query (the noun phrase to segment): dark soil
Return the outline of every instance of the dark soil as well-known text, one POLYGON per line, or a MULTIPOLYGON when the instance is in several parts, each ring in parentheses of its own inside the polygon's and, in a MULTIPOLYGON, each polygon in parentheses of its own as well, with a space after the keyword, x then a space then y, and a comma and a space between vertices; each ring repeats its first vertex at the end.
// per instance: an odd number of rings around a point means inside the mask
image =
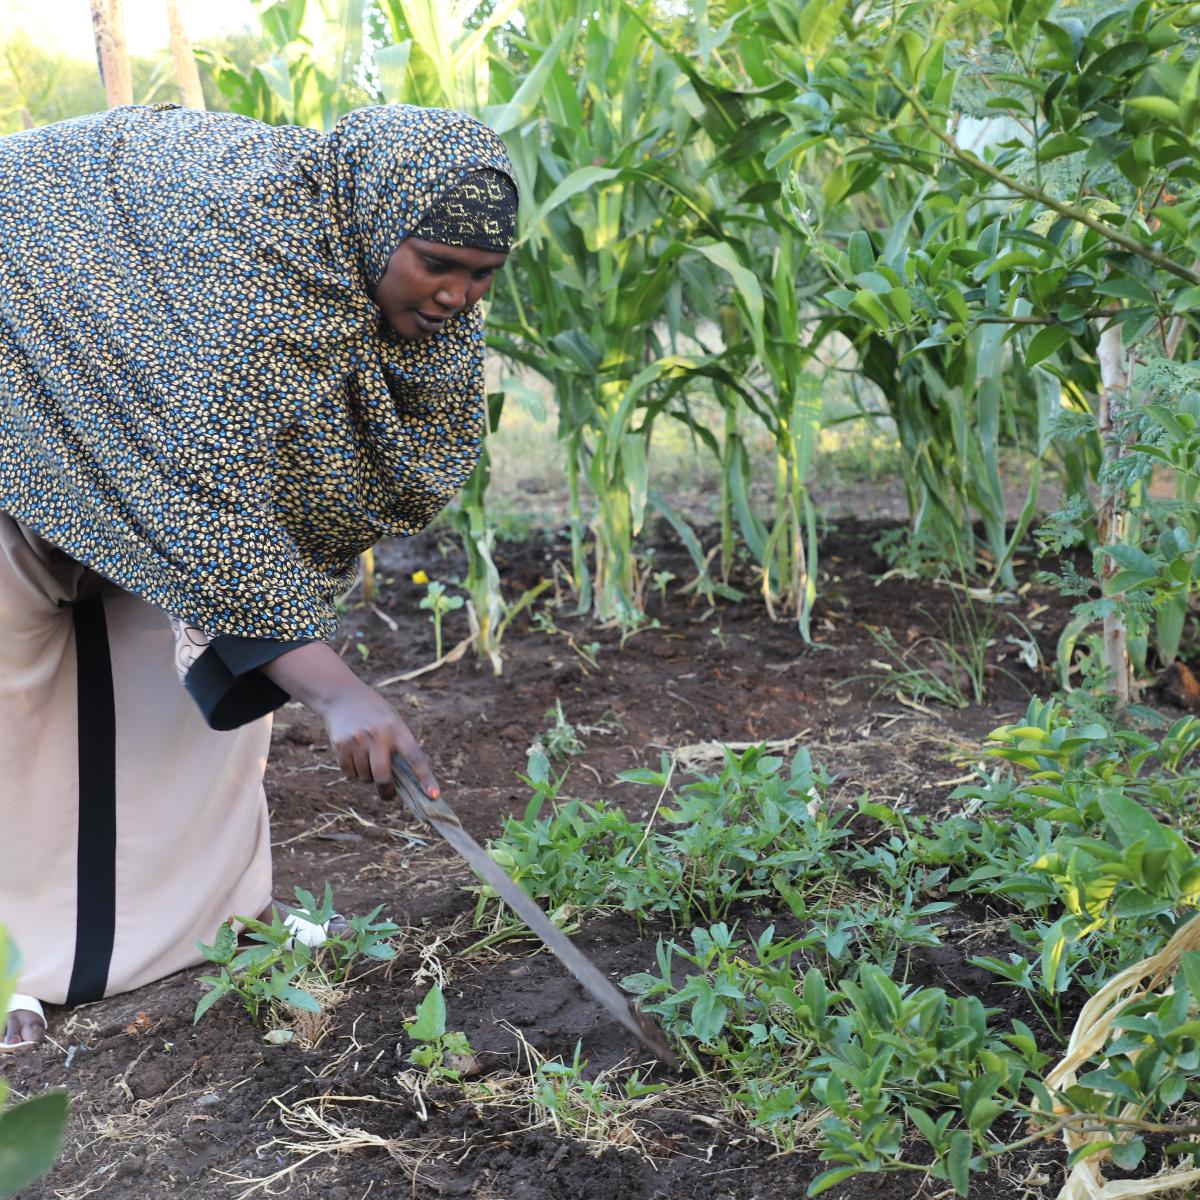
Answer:
MULTIPOLYGON (((361 912, 383 902, 386 914, 407 927, 398 960, 355 984, 311 1047, 270 1045, 229 1000, 192 1027, 199 970, 76 1011, 51 1011, 49 1043, 2 1065, 18 1095, 64 1085, 73 1099, 68 1146, 58 1167, 26 1193, 30 1200, 187 1196, 194 1200, 270 1194, 352 1200, 464 1196, 507 1200, 778 1199, 801 1196, 821 1165, 813 1149, 785 1156, 723 1116, 698 1087, 649 1111, 631 1139, 600 1148, 531 1126, 527 1104, 505 1101, 504 1079, 523 1068, 517 1032, 539 1053, 569 1061, 578 1040, 593 1071, 633 1060, 637 1049, 546 953, 521 940, 465 954, 488 930, 470 927, 475 900, 458 859, 369 790, 344 780, 331 761, 318 720, 290 705, 278 714, 267 784, 273 806, 278 896, 330 881, 342 912, 361 912), (403 1025, 430 984, 418 972, 423 950, 446 970, 450 1028, 465 1030, 483 1068, 473 1085, 495 1081, 493 1103, 452 1090, 414 1092, 403 1025), (341 1154, 319 1153, 320 1130, 289 1131, 282 1123, 287 1111, 319 1114, 366 1137, 341 1154), (290 1168, 265 1189, 250 1193, 253 1184, 290 1168)), ((953 811, 948 798, 984 734, 1023 712, 1029 690, 1051 690, 1022 665, 1000 628, 986 705, 922 712, 879 694, 872 627, 890 629, 902 647, 948 630, 953 590, 891 576, 871 548, 879 529, 848 523, 829 532, 822 551, 823 583, 813 627, 820 649, 806 648, 791 623, 772 624, 760 603, 720 604, 714 613, 671 592, 665 608, 654 595, 649 613, 661 623, 628 639, 556 610, 555 621, 580 643, 600 642, 597 670, 573 651, 568 636, 532 631, 524 617, 507 636, 502 677, 468 658, 411 682, 383 686, 428 751, 450 802, 480 840, 499 833, 505 815, 522 810, 529 794, 517 775, 556 698, 586 744, 566 791, 645 812, 656 797, 614 779, 619 770, 657 764, 662 751, 703 742, 792 738, 795 734, 836 777, 834 802, 851 803, 861 793, 933 813, 953 811)), ((452 579, 462 564, 430 534, 380 549, 379 609, 350 608, 336 647, 376 684, 431 660, 432 636, 411 571, 452 579)), ((1033 1022, 1018 1000, 965 960, 972 954, 1006 952, 1005 922, 984 910, 955 913, 944 945, 915 955, 909 981, 978 994, 990 1005, 1033 1022)), ((658 931, 612 916, 585 922, 577 940, 614 979, 651 965, 658 931)), ((1061 1158, 1052 1145, 973 1182, 972 1197, 1014 1200, 1054 1195, 1061 1179, 1061 1158)), ((504 547, 500 565, 510 597, 535 584, 564 547, 549 536, 504 547)), ((945 1189, 914 1175, 853 1178, 826 1193, 834 1200, 935 1196, 945 1189)), ((1010 606, 1051 654, 1065 612, 1052 593, 1023 587, 1010 606)), ((665 540, 655 564, 691 579, 687 559, 665 540)), ((468 632, 461 610, 447 619, 447 646, 468 632)))

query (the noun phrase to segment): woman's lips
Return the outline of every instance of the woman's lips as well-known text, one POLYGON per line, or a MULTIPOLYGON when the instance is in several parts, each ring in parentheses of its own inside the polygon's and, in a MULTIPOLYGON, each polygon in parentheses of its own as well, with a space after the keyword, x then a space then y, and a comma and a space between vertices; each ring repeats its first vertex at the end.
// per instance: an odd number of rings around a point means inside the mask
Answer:
POLYGON ((420 331, 430 334, 440 331, 444 326, 448 318, 428 315, 416 310, 412 310, 414 321, 420 331))

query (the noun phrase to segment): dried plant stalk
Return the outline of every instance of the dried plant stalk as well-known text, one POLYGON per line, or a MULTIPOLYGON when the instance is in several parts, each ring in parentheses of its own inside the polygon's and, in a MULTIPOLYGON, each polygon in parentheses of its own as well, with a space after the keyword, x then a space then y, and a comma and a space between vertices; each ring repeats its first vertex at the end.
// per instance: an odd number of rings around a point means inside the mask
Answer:
MULTIPOLYGON (((1085 1004, 1072 1032, 1065 1056, 1045 1078, 1047 1089, 1065 1090, 1075 1084, 1078 1070, 1106 1046, 1115 1019, 1132 1002, 1145 997, 1164 984, 1177 970, 1182 953, 1200 949, 1200 916, 1181 927, 1160 952, 1118 973, 1085 1004)), ((1102 1152, 1075 1164, 1057 1200, 1131 1200, 1135 1197, 1158 1196, 1200 1184, 1200 1168, 1181 1166, 1142 1180, 1104 1181, 1100 1166, 1106 1155, 1102 1152)), ((1093 1141, 1108 1139, 1102 1133, 1084 1133, 1069 1125, 1063 1131, 1068 1154, 1093 1141)), ((1130 1104, 1121 1112, 1121 1120, 1137 1118, 1138 1107, 1130 1104)))

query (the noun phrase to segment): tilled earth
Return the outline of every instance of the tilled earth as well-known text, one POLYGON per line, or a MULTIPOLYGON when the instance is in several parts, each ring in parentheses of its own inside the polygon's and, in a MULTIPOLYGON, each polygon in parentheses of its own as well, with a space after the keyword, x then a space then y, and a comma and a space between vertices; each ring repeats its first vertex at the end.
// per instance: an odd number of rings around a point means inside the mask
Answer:
MULTIPOLYGON (((377 905, 405 928, 398 959, 355 983, 322 1023, 281 1046, 269 1045, 230 1000, 192 1027, 199 970, 71 1012, 51 1011, 48 1044, 2 1063, 17 1095, 65 1085, 73 1103, 67 1149, 55 1170, 24 1194, 31 1200, 187 1196, 192 1200, 273 1195, 353 1200, 464 1196, 505 1200, 769 1200, 801 1197, 821 1165, 812 1148, 785 1155, 723 1116, 698 1082, 682 1084, 596 1145, 566 1138, 534 1118, 518 1084, 532 1053, 570 1060, 578 1041, 592 1072, 632 1061, 637 1049, 547 954, 525 939, 478 947, 490 927, 472 928, 475 900, 467 870, 400 810, 342 777, 330 759, 320 722, 295 705, 278 713, 267 785, 273 812, 278 897, 330 881, 342 912, 363 912, 377 905), (480 1068, 468 1090, 425 1088, 404 1061, 412 1046, 402 1029, 438 972, 444 973, 449 1027, 467 1033, 480 1068)), ((517 779, 556 699, 585 744, 564 791, 646 813, 656 796, 614 778, 621 769, 657 765, 661 753, 704 743, 796 739, 834 774, 833 802, 850 804, 862 793, 934 813, 945 811, 981 737, 1023 711, 1029 690, 1050 691, 1050 683, 1021 664, 1007 634, 1025 634, 1002 617, 985 706, 921 711, 879 692, 878 647, 871 630, 888 629, 904 648, 948 632, 953 590, 892 576, 871 548, 881 529, 847 522, 829 533, 822 549, 822 593, 812 625, 818 648, 806 648, 791 623, 773 624, 754 598, 708 611, 702 599, 652 595, 649 614, 660 623, 629 638, 554 609, 557 633, 531 629, 524 615, 507 637, 501 677, 468 657, 414 681, 384 683, 433 659, 432 634, 412 572, 453 579, 463 564, 431 534, 379 548, 381 591, 376 607, 348 607, 336 648, 397 705, 430 755, 449 800, 478 839, 496 836, 506 814, 523 811, 529 790, 517 779), (571 644, 599 643, 593 667, 571 644)), ((955 912, 943 946, 918 952, 909 977, 1032 1019, 967 958, 1008 949, 996 913, 955 912)), ((619 915, 585 921, 577 940, 614 979, 653 965, 658 930, 619 915)), ((1061 1178, 1061 1156, 1049 1145, 972 1183, 972 1196, 1016 1200, 1054 1195, 1061 1178)), ((500 566, 510 597, 534 585, 565 550, 552 534, 503 547, 500 566)), ((1065 615, 1060 601, 1043 589, 1024 586, 1005 607, 1034 631, 1048 657, 1065 615)), ((945 1195, 944 1186, 910 1177, 863 1175, 825 1193, 834 1200, 945 1195)), ((654 564, 691 579, 687 558, 665 541, 654 564)), ((461 610, 447 618, 446 645, 467 634, 461 610)))

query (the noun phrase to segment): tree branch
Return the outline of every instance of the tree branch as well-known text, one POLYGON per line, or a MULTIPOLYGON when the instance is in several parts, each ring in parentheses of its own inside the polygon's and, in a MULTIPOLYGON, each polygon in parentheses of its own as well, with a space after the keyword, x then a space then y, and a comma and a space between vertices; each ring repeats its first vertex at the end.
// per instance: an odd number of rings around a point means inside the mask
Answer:
POLYGON ((1163 270, 1194 284, 1200 284, 1200 273, 1184 266, 1099 219, 1083 208, 1057 200, 1040 188, 1025 184, 961 147, 953 137, 938 126, 919 98, 889 72, 888 79, 914 109, 927 129, 947 146, 953 158, 965 167, 985 175, 1015 192, 1091 229, 1112 243, 1142 258, 1163 270))

